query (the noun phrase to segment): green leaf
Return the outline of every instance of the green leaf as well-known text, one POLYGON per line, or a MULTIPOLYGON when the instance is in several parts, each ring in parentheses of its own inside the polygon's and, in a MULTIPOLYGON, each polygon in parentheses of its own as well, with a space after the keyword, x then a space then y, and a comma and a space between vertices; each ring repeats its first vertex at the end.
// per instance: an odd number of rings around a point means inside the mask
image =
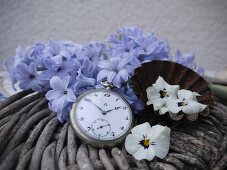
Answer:
POLYGON ((212 91, 214 94, 214 95, 223 99, 227 99, 227 86, 220 85, 214 84, 210 84, 209 86, 212 91))

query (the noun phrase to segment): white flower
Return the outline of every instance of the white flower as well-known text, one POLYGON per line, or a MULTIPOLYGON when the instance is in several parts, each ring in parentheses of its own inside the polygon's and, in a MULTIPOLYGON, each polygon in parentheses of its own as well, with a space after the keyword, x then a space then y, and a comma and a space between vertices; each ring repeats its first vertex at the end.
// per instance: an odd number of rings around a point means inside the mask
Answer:
POLYGON ((132 154, 133 155, 135 159, 139 160, 146 159, 150 161, 151 160, 156 156, 162 159, 165 158, 168 153, 170 144, 170 128, 164 126, 158 125, 151 127, 149 123, 147 122, 136 126, 131 130, 132 134, 129 134, 126 138, 125 143, 125 147, 128 153, 132 154))
POLYGON ((172 113, 176 114, 182 111, 187 114, 198 114, 198 113, 203 111, 206 107, 207 106, 198 102, 196 96, 201 96, 198 93, 189 91, 190 90, 186 90, 182 89, 184 90, 179 90, 178 93, 177 91, 178 99, 171 99, 167 100, 166 104, 168 108, 168 110, 172 113))
POLYGON ((159 110, 159 114, 163 114, 167 112, 168 110, 168 109, 165 104, 167 99, 170 98, 176 99, 177 97, 177 91, 179 90, 180 86, 178 85, 169 85, 163 78, 159 76, 155 83, 150 87, 149 87, 146 89, 148 101, 147 100, 147 105, 149 105, 153 104, 154 109, 155 111, 159 110))

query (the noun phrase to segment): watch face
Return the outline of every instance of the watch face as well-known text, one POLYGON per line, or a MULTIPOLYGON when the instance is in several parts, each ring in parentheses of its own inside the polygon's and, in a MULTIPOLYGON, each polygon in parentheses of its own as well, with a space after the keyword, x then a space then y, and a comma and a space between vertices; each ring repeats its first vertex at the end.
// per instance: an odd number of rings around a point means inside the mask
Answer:
POLYGON ((97 141, 110 141, 118 139, 125 135, 130 129, 132 124, 132 112, 130 107, 126 101, 119 95, 113 92, 108 90, 104 90, 100 89, 101 90, 94 90, 81 96, 78 101, 74 106, 70 115, 71 119, 71 122, 77 122, 71 124, 78 126, 75 131, 81 131, 79 132, 86 136, 97 141))

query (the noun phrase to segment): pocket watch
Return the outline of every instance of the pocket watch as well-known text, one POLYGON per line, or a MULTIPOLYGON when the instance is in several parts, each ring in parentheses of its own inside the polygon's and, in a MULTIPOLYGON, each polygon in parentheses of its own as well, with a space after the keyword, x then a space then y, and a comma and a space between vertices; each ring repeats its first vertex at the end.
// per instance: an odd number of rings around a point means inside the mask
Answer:
POLYGON ((126 100, 120 95, 112 91, 113 85, 107 82, 102 82, 102 85, 107 88, 100 89, 96 89, 90 90, 84 93, 78 98, 76 103, 74 103, 72 109, 70 113, 70 121, 76 135, 82 140, 86 143, 93 145, 93 146, 102 148, 107 147, 112 147, 117 145, 121 143, 125 138, 130 131, 133 125, 133 115, 130 106, 126 100))

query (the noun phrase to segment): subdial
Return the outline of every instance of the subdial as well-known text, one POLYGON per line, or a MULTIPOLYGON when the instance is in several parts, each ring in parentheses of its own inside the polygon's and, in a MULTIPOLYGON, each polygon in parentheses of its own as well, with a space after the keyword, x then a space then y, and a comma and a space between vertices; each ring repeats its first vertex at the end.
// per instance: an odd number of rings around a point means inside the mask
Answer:
POLYGON ((111 131, 111 126, 109 122, 107 120, 103 119, 98 119, 93 122, 91 127, 92 131, 96 136, 101 137, 107 136, 111 131))

